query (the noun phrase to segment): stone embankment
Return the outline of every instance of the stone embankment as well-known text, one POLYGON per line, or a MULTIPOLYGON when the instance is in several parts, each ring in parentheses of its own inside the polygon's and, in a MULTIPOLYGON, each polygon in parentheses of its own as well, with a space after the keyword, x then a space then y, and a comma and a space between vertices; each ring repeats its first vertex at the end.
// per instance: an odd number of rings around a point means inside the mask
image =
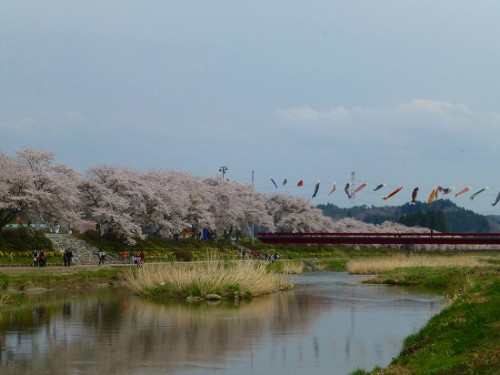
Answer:
MULTIPOLYGON (((98 262, 98 258, 97 256, 99 249, 90 245, 84 241, 77 238, 70 234, 61 234, 47 233, 46 236, 52 242, 54 250, 59 251, 62 255, 66 249, 71 249, 73 256, 72 263, 76 265, 90 264, 94 264, 98 262)), ((106 263, 116 261, 108 253, 106 256, 106 263)))

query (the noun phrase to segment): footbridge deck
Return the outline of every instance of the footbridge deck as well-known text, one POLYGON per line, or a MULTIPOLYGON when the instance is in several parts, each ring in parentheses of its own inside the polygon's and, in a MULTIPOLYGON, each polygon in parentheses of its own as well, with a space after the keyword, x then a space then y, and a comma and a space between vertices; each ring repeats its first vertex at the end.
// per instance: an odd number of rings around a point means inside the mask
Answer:
POLYGON ((391 245, 395 244, 404 245, 423 245, 427 244, 440 245, 500 245, 500 233, 408 233, 366 233, 362 232, 340 233, 297 233, 273 232, 271 233, 257 233, 256 236, 259 240, 265 243, 282 243, 305 244, 368 244, 391 245))

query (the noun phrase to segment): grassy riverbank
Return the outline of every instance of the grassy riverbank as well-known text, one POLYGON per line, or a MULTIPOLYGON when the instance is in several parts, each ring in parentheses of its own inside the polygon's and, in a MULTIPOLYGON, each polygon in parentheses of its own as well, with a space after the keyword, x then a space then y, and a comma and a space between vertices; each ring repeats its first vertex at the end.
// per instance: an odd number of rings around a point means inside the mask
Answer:
POLYGON ((403 374, 500 374, 500 289, 499 266, 483 263, 479 266, 472 267, 466 266, 422 266, 389 270, 366 282, 373 283, 394 284, 429 288, 446 295, 449 300, 449 305, 433 318, 418 332, 408 337, 405 341, 400 355, 394 359, 390 366, 384 369, 375 369, 370 372, 359 370, 353 373, 357 375, 366 374, 388 375, 403 374))
MULTIPOLYGON (((133 268, 131 273, 128 267, 79 268, 49 267, 42 269, 25 268, 25 272, 18 272, 14 268, 7 270, 0 269, 0 305, 20 303, 25 292, 35 289, 75 289, 124 283, 136 283, 134 291, 146 296, 156 298, 196 296, 201 297, 214 292, 226 298, 247 297, 263 294, 287 287, 279 273, 300 273, 303 267, 307 270, 315 269, 340 270, 348 269, 352 273, 379 274, 368 282, 422 287, 433 290, 448 297, 448 306, 434 317, 418 332, 405 339, 400 355, 386 369, 360 370, 355 374, 500 374, 500 319, 500 298, 499 255, 472 254, 433 254, 405 256, 395 251, 390 255, 388 251, 336 249, 329 254, 324 248, 317 248, 309 256, 296 247, 294 254, 272 264, 253 260, 234 262, 228 259, 220 262, 210 262, 200 268, 200 263, 169 263, 153 267, 133 268), (173 276, 185 282, 173 288, 173 276), (249 267, 236 272, 236 262, 249 267), (232 280, 225 275, 234 271, 232 280), (278 278, 266 282, 269 275, 278 278)), ((281 255, 288 255, 285 248, 280 250, 281 255)))
POLYGON ((13 268, 0 270, 0 310, 3 306, 21 303, 25 293, 36 292, 49 292, 53 290, 70 290, 91 288, 94 287, 120 285, 124 283, 127 267, 117 268, 104 267, 102 268, 77 266, 68 268, 64 267, 31 268, 13 268))

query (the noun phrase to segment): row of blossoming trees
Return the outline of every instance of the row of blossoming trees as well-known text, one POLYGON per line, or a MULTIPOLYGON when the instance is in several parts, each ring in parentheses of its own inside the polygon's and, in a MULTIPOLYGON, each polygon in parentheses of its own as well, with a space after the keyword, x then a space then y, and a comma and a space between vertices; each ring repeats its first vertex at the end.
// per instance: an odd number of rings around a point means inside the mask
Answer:
POLYGON ((334 227, 332 221, 310 204, 308 200, 280 193, 266 194, 255 191, 251 185, 224 180, 218 177, 207 178, 199 177, 180 171, 170 171, 152 170, 144 173, 124 167, 104 165, 89 168, 83 176, 66 165, 54 163, 54 152, 31 149, 24 149, 16 152, 15 157, 9 157, 0 151, 0 230, 20 216, 31 223, 52 225, 59 224, 65 228, 84 228, 98 224, 101 234, 114 234, 132 243, 146 234, 153 234, 160 237, 169 237, 187 228, 197 231, 204 228, 216 233, 233 233, 250 234, 251 224, 267 230, 308 232, 331 231, 334 227))

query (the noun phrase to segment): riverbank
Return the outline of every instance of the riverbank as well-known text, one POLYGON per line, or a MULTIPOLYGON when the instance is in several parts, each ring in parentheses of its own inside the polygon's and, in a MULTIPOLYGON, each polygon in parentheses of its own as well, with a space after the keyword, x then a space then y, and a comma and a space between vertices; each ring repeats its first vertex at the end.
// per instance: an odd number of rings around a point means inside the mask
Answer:
MULTIPOLYGON (((418 332, 408 337, 405 341, 400 355, 394 359, 390 366, 384 369, 377 368, 369 372, 361 369, 354 374, 493 374, 500 373, 500 321, 498 315, 500 308, 500 286, 498 257, 482 257, 482 266, 448 266, 430 267, 422 266, 389 270, 369 280, 368 283, 375 283, 423 287, 447 296, 450 304, 433 318, 418 332)), ((24 294, 31 292, 57 290, 72 290, 97 287, 107 287, 124 284, 130 272, 130 266, 98 266, 88 266, 35 268, 31 267, 10 267, 0 268, 0 305, 21 303, 24 294)), ((309 265, 306 269, 327 269, 331 261, 313 258, 304 261, 309 265)), ((437 263, 441 258, 451 259, 453 255, 433 256, 432 262, 437 263)), ((342 258, 331 263, 336 267, 345 262, 342 258)), ((376 260, 370 253, 366 258, 376 260)), ((408 258, 419 259, 419 254, 408 258)))
POLYGON ((447 267, 433 268, 429 267, 399 268, 385 273, 367 281, 367 283, 374 283, 413 286, 429 288, 446 295, 449 300, 449 306, 435 316, 418 332, 408 337, 404 342, 401 353, 392 362, 390 366, 384 369, 377 368, 369 372, 360 369, 352 374, 356 375, 369 374, 375 375, 414 374, 500 374, 500 283, 498 266, 477 268, 465 267, 447 267))
POLYGON ((118 267, 87 265, 77 265, 79 266, 65 267, 53 266, 37 268, 33 267, 4 267, 0 268, 0 309, 6 305, 12 305, 21 303, 26 293, 36 293, 49 292, 55 290, 68 290, 85 289, 97 287, 110 287, 124 284, 128 267, 118 267))

